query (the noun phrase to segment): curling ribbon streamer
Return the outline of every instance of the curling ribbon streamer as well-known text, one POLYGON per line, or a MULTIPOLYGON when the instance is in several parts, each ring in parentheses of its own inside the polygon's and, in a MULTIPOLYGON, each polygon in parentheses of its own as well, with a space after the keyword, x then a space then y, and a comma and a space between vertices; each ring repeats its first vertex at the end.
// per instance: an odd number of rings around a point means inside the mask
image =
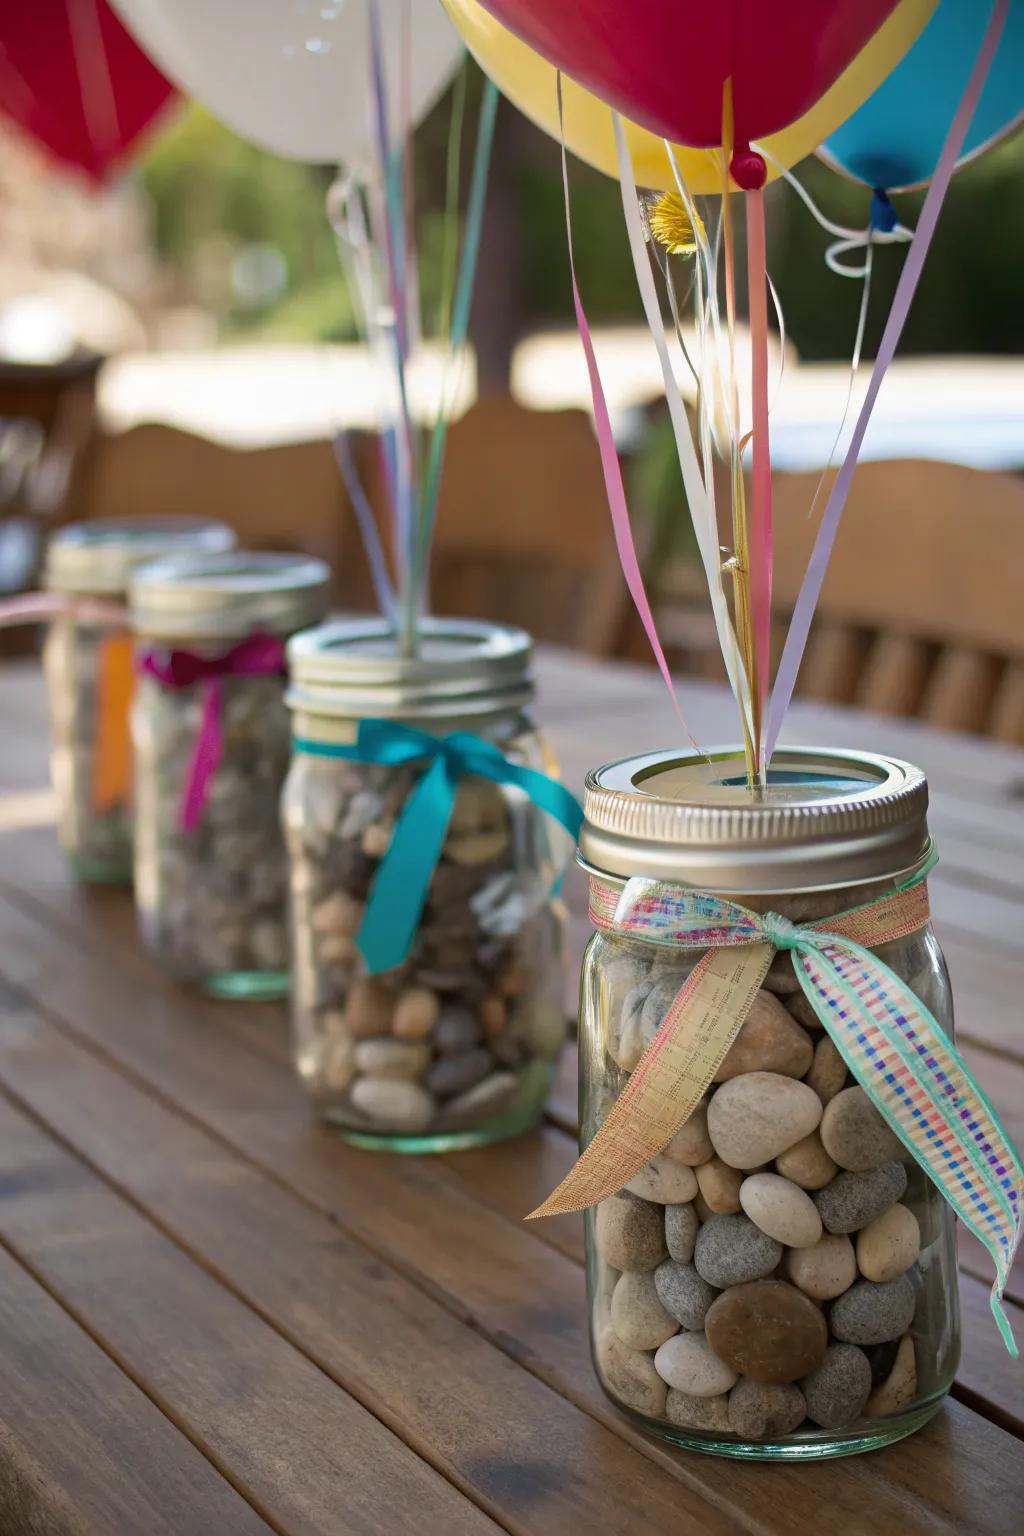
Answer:
POLYGON ((294 738, 294 751, 309 755, 396 766, 425 761, 427 766, 398 818, 390 844, 375 876, 356 941, 370 975, 387 971, 402 965, 413 943, 436 866, 441 856, 460 778, 469 774, 521 789, 536 806, 560 823, 576 841, 583 815, 577 800, 560 782, 536 770, 510 761, 496 745, 473 733, 459 732, 439 737, 398 722, 381 719, 361 720, 355 746, 294 738))
POLYGON ((757 720, 762 723, 762 740, 757 742, 759 771, 766 767, 763 751, 763 729, 771 662, 771 613, 773 574, 772 497, 768 389, 768 335, 766 237, 763 189, 758 188, 744 192, 747 216, 748 296, 752 357, 752 507, 750 557, 750 585, 757 686, 757 720))
POLYGON ((885 374, 892 361, 908 315, 948 187, 993 60, 1007 17, 1009 0, 994 0, 987 29, 926 195, 912 243, 899 280, 862 407, 847 452, 826 505, 807 570, 795 606, 769 706, 766 736, 766 761, 770 760, 793 694, 814 613, 864 437, 885 374))
POLYGON ((184 832, 195 832, 202 817, 210 782, 222 759, 223 739, 221 712, 223 678, 237 676, 276 676, 284 673, 286 661, 284 643, 277 635, 258 631, 219 656, 205 657, 183 650, 172 650, 169 654, 152 651, 143 654, 138 661, 138 669, 168 689, 176 690, 202 686, 202 714, 186 779, 181 808, 181 825, 184 832))
POLYGON ((700 750, 685 723, 646 591, 633 539, 624 484, 592 338, 579 290, 574 259, 566 146, 564 131, 561 71, 555 76, 561 130, 561 162, 572 295, 576 319, 587 367, 593 405, 595 429, 617 551, 625 580, 663 679, 669 691, 676 715, 695 749, 700 750))
MULTIPOLYGON (((658 356, 687 502, 709 588, 716 628, 730 684, 748 730, 752 724, 746 677, 737 662, 737 646, 722 582, 718 531, 713 507, 700 468, 690 426, 669 350, 640 220, 638 195, 622 119, 615 113, 613 119, 625 223, 640 297, 658 356)), ((661 653, 656 634, 647 629, 656 657, 661 653)), ((699 223, 693 210, 695 236, 700 244, 699 223)), ((622 498, 626 537, 629 537, 629 522, 622 498)), ((608 489, 614 523, 617 510, 608 489)))
POLYGON ((775 913, 759 914, 714 895, 644 878, 631 878, 621 890, 591 879, 591 918, 599 929, 675 949, 704 951, 600 1129, 561 1184, 531 1216, 555 1215, 591 1206, 625 1186, 677 1133, 705 1092, 747 1016, 776 951, 790 952, 801 988, 857 1081, 963 1222, 990 1251, 997 1271, 990 1304, 1008 1351, 1016 1358, 1017 1350, 1001 1300, 1021 1234, 1024 1168, 987 1098, 927 1007, 870 949, 918 931, 930 918, 925 878, 935 862, 934 851, 912 878, 883 898, 813 924, 798 925, 775 913))

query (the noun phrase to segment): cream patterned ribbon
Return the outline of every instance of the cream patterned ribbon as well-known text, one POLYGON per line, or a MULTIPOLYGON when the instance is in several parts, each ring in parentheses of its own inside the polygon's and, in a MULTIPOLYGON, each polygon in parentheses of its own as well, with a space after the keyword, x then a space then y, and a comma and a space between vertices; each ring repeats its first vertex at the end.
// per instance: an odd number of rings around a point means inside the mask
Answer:
POLYGON ((777 951, 789 952, 801 987, 856 1080, 959 1217, 990 1251, 997 1271, 990 1304, 1009 1353, 1018 1354, 1001 1300, 1021 1234, 1024 1205, 1024 1167, 985 1094, 928 1008, 871 949, 918 931, 930 921, 926 878, 935 862, 934 851, 913 877, 888 895, 817 923, 796 924, 776 913, 759 914, 720 897, 664 882, 633 877, 620 891, 592 877, 590 912, 597 928, 679 951, 704 950, 616 1102, 567 1177, 530 1218, 586 1209, 622 1188, 674 1137, 700 1101, 741 1028, 777 951))

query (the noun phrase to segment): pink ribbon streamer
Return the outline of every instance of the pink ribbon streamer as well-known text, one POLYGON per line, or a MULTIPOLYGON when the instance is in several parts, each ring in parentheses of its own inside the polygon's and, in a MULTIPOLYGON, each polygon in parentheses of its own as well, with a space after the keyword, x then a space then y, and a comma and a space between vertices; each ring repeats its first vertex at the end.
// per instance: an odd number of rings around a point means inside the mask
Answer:
POLYGON ((71 618, 83 624, 106 625, 125 625, 129 619, 127 609, 117 602, 54 591, 23 593, 0 601, 0 628, 15 627, 45 622, 65 617, 71 618))
POLYGON ((223 736, 221 714, 223 678, 233 676, 271 676, 284 674, 286 662, 284 643, 277 635, 258 631, 219 656, 205 657, 183 650, 173 650, 168 654, 149 650, 138 659, 139 670, 168 689, 177 690, 200 686, 202 690, 202 716, 186 778, 181 807, 181 828, 190 834, 198 827, 207 799, 210 782, 223 757, 223 736))
POLYGON ((846 455, 828 501, 792 617, 768 712, 764 761, 769 762, 793 694, 814 613, 864 437, 885 374, 892 361, 912 303, 948 187, 997 49, 1008 11, 1009 0, 994 0, 988 26, 959 106, 953 120, 923 206, 911 247, 902 271, 861 411, 846 455))
POLYGON ((768 332, 766 238, 763 190, 746 191, 748 303, 752 350, 752 507, 750 557, 750 590, 762 741, 757 744, 760 768, 764 769, 764 718, 771 664, 771 615, 773 570, 772 493, 768 391, 768 332))
MULTIPOLYGON (((574 260, 566 145, 563 126, 561 137, 561 162, 571 283, 575 314, 588 372, 594 413, 595 429, 617 551, 628 589, 642 623, 661 675, 669 691, 677 718, 695 749, 699 749, 684 719, 647 595, 633 537, 625 489, 592 338, 579 291, 574 260)), ((560 125, 562 121, 562 87, 560 71, 556 77, 560 125)))

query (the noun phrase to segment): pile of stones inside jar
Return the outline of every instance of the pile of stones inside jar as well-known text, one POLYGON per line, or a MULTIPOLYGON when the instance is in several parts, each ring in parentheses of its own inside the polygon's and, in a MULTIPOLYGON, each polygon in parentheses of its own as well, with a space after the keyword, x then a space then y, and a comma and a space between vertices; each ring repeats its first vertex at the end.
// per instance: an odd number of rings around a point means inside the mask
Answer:
MULTIPOLYGON (((915 1332, 927 1336, 922 1319, 943 1300, 929 1294, 937 1280, 921 1247, 939 1238, 941 1198, 912 1163, 909 1178, 901 1144, 860 1087, 851 1084, 844 1062, 797 985, 789 956, 777 956, 768 980, 784 994, 762 990, 704 1100, 661 1154, 594 1213, 597 1270, 593 1343, 599 1372, 610 1394, 632 1409, 687 1430, 757 1442, 806 1432, 835 1431, 905 1408, 930 1387, 936 1361, 915 1348, 915 1332)), ((685 971, 657 969, 636 983, 636 960, 622 957, 629 982, 605 1045, 625 1081, 678 990, 685 971)))
POLYGON ((221 683, 222 759, 209 780, 199 823, 192 831, 182 828, 183 796, 200 726, 202 702, 199 688, 170 689, 149 678, 141 678, 137 696, 137 762, 136 887, 143 930, 149 944, 173 973, 189 980, 236 973, 277 973, 287 970, 287 858, 280 826, 279 799, 290 756, 290 721, 279 676, 226 677, 221 683))
POLYGON ((369 1134, 404 1136, 466 1131, 492 1119, 540 1110, 566 1030, 558 989, 560 923, 548 900, 550 879, 536 841, 543 835, 540 813, 484 780, 462 781, 412 948, 401 967, 374 978, 367 976, 355 943, 371 886, 390 845, 396 820, 418 779, 412 769, 313 762, 300 791, 301 809, 293 821, 285 811, 291 847, 295 969, 294 992, 300 1069, 329 1119, 369 1134))

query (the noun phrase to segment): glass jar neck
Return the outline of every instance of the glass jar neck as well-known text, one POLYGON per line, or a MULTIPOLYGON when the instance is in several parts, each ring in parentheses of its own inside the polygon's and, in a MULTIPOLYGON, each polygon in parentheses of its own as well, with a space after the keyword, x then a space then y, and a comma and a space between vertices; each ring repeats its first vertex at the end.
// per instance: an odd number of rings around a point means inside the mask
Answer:
MULTIPOLYGON (((384 719, 440 737, 456 732, 470 732, 497 744, 507 743, 536 730, 528 711, 521 706, 510 708, 464 711, 452 710, 441 717, 379 712, 362 718, 384 719)), ((360 723, 359 718, 321 714, 303 709, 294 709, 292 716, 293 736, 323 744, 351 745, 357 740, 360 723)))

